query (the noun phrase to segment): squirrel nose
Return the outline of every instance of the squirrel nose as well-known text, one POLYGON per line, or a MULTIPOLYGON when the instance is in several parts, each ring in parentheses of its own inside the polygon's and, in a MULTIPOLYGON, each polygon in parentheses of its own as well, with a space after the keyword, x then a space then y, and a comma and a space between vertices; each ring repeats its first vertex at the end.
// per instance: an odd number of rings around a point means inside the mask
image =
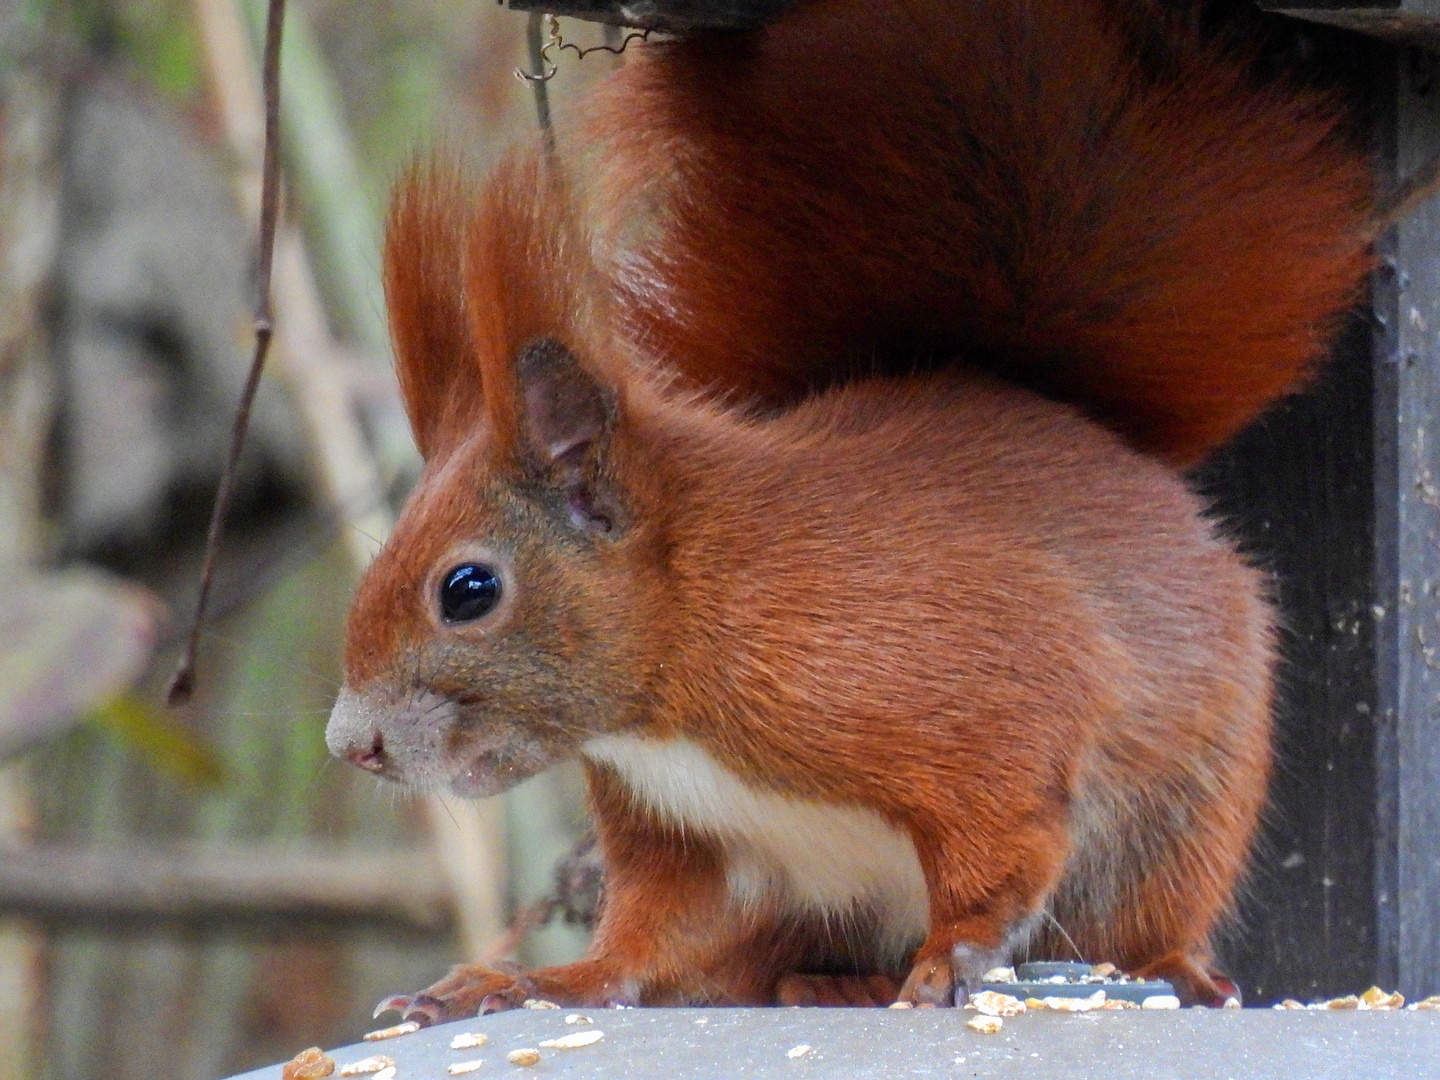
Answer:
POLYGON ((376 774, 383 772, 386 766, 386 757, 383 738, 377 731, 372 737, 369 743, 352 745, 343 755, 344 759, 353 765, 368 772, 376 774))

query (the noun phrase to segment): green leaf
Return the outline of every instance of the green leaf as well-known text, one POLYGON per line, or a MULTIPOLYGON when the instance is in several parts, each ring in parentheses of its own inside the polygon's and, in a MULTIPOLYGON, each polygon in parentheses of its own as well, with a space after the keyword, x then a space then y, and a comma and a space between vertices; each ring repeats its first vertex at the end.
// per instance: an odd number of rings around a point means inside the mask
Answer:
POLYGON ((219 787, 225 780, 224 770, 216 753, 205 741, 179 722, 174 716, 151 705, 128 691, 111 699, 87 717, 87 721, 104 730, 144 757, 158 770, 193 788, 212 789, 219 787))

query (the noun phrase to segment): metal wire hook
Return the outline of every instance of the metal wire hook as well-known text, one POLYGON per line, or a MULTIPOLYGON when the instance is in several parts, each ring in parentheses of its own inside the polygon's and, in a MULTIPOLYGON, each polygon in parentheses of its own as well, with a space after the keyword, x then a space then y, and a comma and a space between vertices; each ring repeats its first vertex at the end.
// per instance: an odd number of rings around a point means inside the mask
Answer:
POLYGON ((558 71, 558 66, 552 54, 567 50, 572 51, 580 59, 597 52, 603 52, 618 56, 624 53, 632 41, 647 41, 653 31, 647 30, 628 33, 617 45, 603 44, 583 48, 565 40, 561 36, 558 17, 552 14, 543 14, 547 41, 539 51, 539 60, 536 71, 528 72, 516 67, 514 74, 521 80, 532 83, 550 81, 558 71))

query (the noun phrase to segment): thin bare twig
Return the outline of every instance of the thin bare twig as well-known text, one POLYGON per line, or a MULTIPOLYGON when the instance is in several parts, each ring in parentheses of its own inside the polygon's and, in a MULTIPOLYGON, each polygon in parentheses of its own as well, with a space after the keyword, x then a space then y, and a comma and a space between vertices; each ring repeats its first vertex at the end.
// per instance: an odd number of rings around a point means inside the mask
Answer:
POLYGON ((273 333, 270 286, 279 201, 280 51, 284 16, 285 0, 270 0, 263 60, 263 88, 265 100, 265 135, 258 271, 259 294, 255 322, 255 345, 252 361, 234 423, 228 455, 209 524, 196 607, 181 662, 167 690, 167 700, 172 706, 184 703, 193 695, 198 644, 225 524, 233 497, 235 479, 254 401, 273 333))
POLYGON ((527 22, 527 41, 532 70, 531 74, 522 76, 530 84, 535 101, 538 123, 543 135, 547 154, 554 155, 555 142, 548 96, 548 84, 545 32, 545 17, 543 13, 536 11, 530 13, 527 22))

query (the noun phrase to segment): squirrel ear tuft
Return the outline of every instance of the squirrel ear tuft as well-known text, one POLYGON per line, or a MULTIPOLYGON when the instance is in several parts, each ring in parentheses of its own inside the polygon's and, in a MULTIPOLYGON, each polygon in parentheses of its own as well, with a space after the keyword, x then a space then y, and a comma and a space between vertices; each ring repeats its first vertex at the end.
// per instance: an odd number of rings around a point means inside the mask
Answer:
POLYGON ((483 414, 484 401, 464 293, 458 285, 464 273, 471 193, 459 169, 439 158, 417 162, 397 187, 390 208, 385 242, 384 281, 401 396, 419 449, 427 461, 473 430, 483 414))
POLYGON ((588 452, 611 430, 617 411, 617 393, 586 370, 572 353, 559 342, 548 337, 525 346, 518 356, 517 373, 522 402, 523 434, 528 449, 546 468, 557 466, 568 477, 577 477, 588 452))

